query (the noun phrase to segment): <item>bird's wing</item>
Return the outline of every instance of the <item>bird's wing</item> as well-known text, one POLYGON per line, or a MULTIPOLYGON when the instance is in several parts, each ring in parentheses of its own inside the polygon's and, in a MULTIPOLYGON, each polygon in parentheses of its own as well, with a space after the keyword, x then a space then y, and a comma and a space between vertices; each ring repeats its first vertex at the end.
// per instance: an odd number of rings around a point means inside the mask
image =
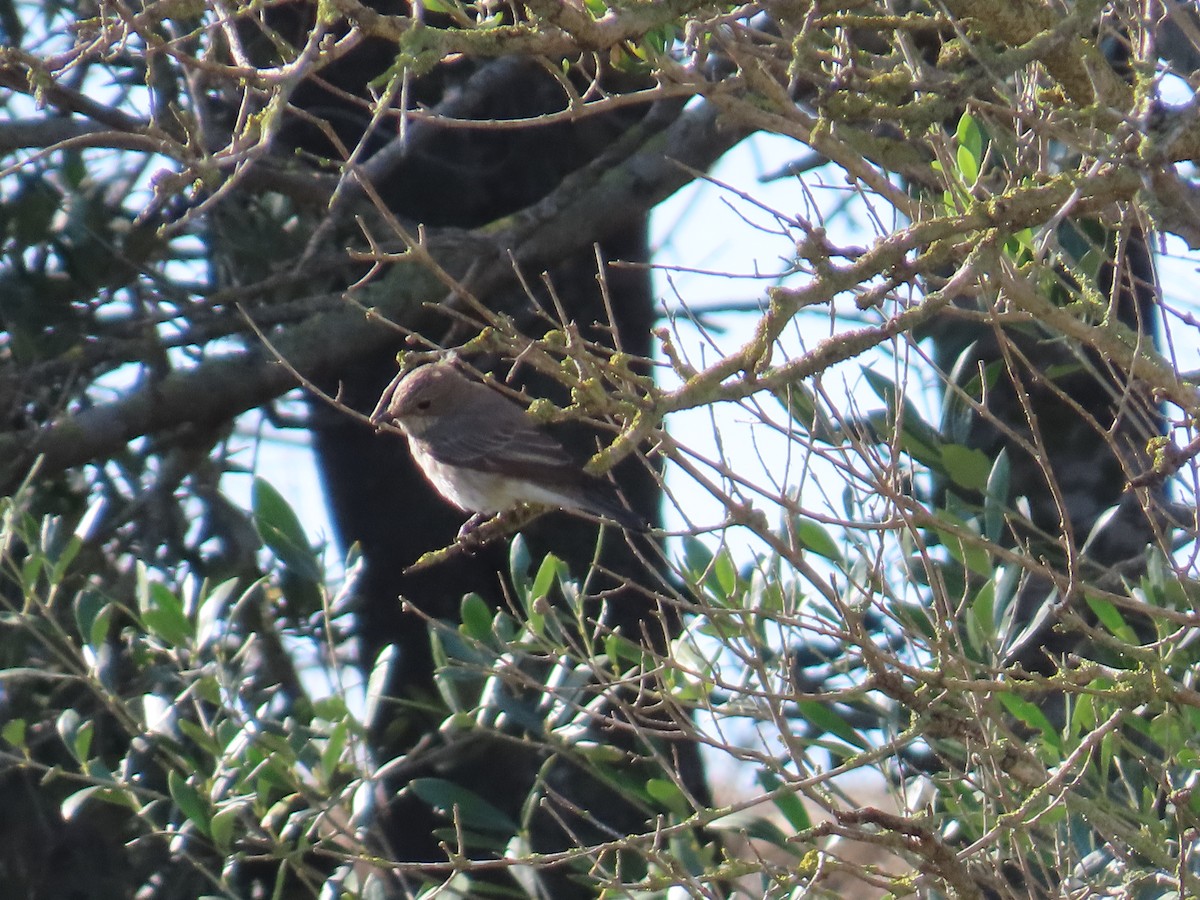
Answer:
POLYGON ((514 476, 537 476, 553 480, 574 468, 573 462, 558 441, 531 422, 522 413, 518 416, 503 416, 472 429, 438 427, 424 436, 424 441, 433 457, 443 463, 514 476))

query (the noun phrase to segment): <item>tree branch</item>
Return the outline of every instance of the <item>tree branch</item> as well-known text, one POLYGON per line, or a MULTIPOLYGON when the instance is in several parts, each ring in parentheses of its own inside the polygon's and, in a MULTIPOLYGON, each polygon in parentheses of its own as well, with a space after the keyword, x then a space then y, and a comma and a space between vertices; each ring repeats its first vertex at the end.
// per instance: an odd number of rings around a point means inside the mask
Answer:
MULTIPOLYGON (((509 219, 498 231, 494 225, 477 233, 448 230, 429 233, 425 246, 439 266, 457 278, 470 270, 472 290, 484 294, 513 278, 511 252, 523 266, 544 266, 584 248, 641 216, 692 178, 691 170, 707 168, 743 136, 742 132, 718 128, 715 109, 706 104, 678 113, 666 129, 645 128, 640 146, 615 148, 572 176, 534 207, 509 219), (620 165, 614 165, 614 154, 626 154, 620 165)), ((135 388, 118 400, 71 413, 43 429, 0 435, 0 486, 10 490, 39 456, 43 476, 117 453, 129 440, 193 423, 209 426, 266 403, 297 385, 285 368, 255 348, 213 359, 135 388)), ((312 379, 334 373, 394 341, 394 334, 356 306, 321 314, 272 335, 273 344, 297 371, 312 379)), ((357 296, 381 317, 412 322, 421 307, 446 291, 431 269, 397 265, 357 296)))

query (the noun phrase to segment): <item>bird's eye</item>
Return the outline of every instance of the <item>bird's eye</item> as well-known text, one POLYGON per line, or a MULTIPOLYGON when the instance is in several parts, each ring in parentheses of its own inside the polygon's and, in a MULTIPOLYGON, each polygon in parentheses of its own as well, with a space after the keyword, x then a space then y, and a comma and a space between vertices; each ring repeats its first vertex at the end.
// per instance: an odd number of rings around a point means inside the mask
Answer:
POLYGON ((431 405, 431 401, 427 400, 423 400, 415 404, 419 410, 428 410, 431 405))

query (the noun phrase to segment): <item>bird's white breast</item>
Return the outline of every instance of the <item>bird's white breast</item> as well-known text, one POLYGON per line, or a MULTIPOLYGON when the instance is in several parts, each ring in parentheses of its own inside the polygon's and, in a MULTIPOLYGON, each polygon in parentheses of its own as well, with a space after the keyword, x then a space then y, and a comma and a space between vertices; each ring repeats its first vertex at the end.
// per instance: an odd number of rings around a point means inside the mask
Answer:
POLYGON ((495 473, 445 464, 431 455, 421 440, 409 438, 412 456, 429 481, 444 498, 465 511, 491 514, 511 508, 521 503, 535 503, 566 508, 578 508, 578 499, 549 487, 495 473))

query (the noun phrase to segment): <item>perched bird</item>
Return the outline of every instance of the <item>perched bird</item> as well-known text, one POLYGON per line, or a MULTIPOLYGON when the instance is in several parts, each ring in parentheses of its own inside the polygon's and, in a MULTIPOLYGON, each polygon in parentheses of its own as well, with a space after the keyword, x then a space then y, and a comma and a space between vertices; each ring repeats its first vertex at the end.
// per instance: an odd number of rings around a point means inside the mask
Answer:
POLYGON ((540 504, 605 518, 633 531, 647 531, 646 522, 606 493, 603 482, 586 474, 551 435, 532 419, 522 407, 485 384, 469 379, 448 360, 421 366, 397 378, 387 387, 370 419, 379 431, 392 424, 404 433, 415 462, 440 495, 459 508, 475 514, 459 530, 460 539, 492 515, 523 503, 540 504))

